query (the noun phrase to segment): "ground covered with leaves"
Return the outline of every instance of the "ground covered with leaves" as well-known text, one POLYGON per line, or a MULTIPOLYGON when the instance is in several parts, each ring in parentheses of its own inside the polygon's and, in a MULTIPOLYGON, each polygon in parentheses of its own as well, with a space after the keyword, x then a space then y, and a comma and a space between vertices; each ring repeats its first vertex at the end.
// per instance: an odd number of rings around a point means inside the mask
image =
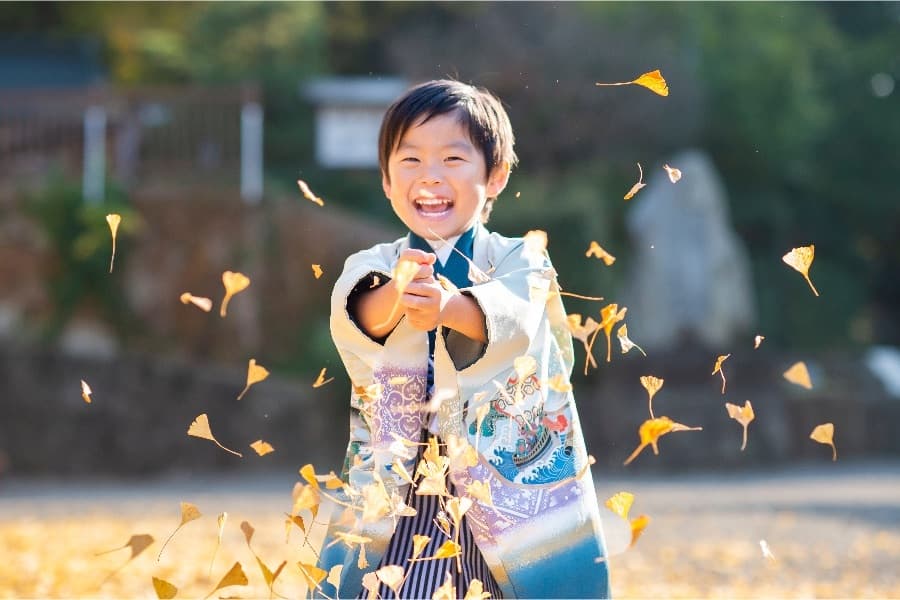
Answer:
MULTIPOLYGON (((618 598, 821 598, 900 597, 900 504, 900 467, 895 463, 844 463, 790 468, 770 473, 609 477, 597 472, 600 501, 622 490, 634 494, 633 514, 647 514, 651 521, 634 547, 611 559, 614 595, 618 598)), ((297 562, 312 562, 308 551, 301 550, 302 533, 295 525, 286 544, 285 513, 290 511, 295 472, 254 478, 204 477, 127 482, 3 482, 0 493, 0 598, 156 598, 153 576, 177 586, 177 598, 210 597, 268 598, 270 594, 259 559, 271 573, 287 560, 274 582, 274 593, 290 598, 303 598, 306 586, 297 562), (239 562, 249 584, 217 587, 235 563, 239 562), (131 560, 133 535, 150 534, 154 541, 131 560), (185 520, 181 501, 193 504, 201 514, 185 520), (218 514, 227 513, 220 543, 218 514), (253 526, 249 543, 242 521, 253 526)))

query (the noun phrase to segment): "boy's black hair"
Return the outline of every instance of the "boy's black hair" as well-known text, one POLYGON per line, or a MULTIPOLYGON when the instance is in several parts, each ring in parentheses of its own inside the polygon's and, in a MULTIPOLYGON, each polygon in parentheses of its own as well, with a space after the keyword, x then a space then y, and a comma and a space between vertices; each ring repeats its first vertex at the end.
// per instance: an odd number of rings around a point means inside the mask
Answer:
MULTIPOLYGON (((388 162, 390 155, 397 147, 409 128, 427 121, 436 116, 456 112, 460 123, 467 132, 471 142, 480 150, 485 161, 487 177, 502 163, 508 163, 510 169, 518 162, 514 149, 514 136, 508 116, 500 101, 488 90, 453 80, 442 79, 425 82, 411 88, 388 108, 382 121, 379 136, 379 165, 385 177, 389 177, 388 162)), ((487 221, 495 198, 488 198, 481 221, 487 221)))

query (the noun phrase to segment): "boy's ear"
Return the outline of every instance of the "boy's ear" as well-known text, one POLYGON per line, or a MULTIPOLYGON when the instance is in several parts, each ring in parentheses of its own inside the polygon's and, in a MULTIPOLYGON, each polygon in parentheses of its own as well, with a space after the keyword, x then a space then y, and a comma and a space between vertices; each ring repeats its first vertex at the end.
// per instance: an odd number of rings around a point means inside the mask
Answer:
POLYGON ((385 196, 390 200, 390 194, 391 186, 389 178, 387 174, 383 170, 382 175, 382 186, 385 196))
POLYGON ((509 179, 511 170, 509 162, 505 161, 494 168, 488 179, 486 189, 486 196, 489 198, 496 198, 505 188, 509 179))

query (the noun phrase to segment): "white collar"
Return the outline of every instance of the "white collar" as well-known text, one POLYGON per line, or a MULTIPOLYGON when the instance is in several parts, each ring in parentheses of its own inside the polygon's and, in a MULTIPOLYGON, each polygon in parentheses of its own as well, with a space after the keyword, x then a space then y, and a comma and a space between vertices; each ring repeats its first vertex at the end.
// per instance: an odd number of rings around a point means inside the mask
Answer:
POLYGON ((425 241, 431 246, 440 262, 441 266, 445 265, 457 242, 462 234, 446 239, 446 243, 439 239, 434 240, 426 239, 425 241))

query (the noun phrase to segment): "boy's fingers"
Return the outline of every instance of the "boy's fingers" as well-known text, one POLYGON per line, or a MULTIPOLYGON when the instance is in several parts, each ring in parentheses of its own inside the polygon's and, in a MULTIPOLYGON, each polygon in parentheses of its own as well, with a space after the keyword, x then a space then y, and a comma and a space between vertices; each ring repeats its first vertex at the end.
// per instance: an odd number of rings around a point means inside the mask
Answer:
POLYGON ((413 281, 421 281, 434 282, 433 278, 434 270, 432 266, 428 264, 420 266, 419 270, 415 276, 413 281))
POLYGON ((399 258, 416 262, 420 264, 433 264, 436 260, 436 256, 435 254, 412 248, 408 248, 401 253, 399 258))

